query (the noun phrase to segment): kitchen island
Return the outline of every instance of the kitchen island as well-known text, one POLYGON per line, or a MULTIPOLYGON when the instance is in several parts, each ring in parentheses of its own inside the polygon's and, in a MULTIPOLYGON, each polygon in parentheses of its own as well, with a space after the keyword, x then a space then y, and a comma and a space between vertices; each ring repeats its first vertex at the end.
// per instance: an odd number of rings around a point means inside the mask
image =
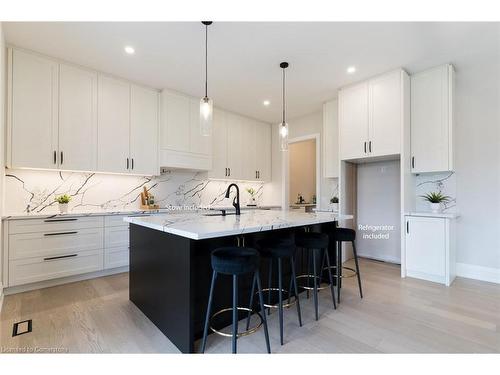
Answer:
MULTIPOLYGON (((290 235, 305 228, 315 231, 329 232, 334 230, 338 220, 352 219, 352 216, 323 212, 309 213, 288 211, 257 210, 244 212, 239 216, 229 214, 225 216, 212 213, 175 213, 145 217, 128 217, 123 220, 130 222, 130 275, 129 298, 177 347, 183 353, 193 353, 195 340, 201 338, 208 297, 211 275, 210 253, 216 248, 226 246, 255 246, 255 242, 267 236, 290 235)), ((232 293, 231 282, 226 282, 222 276, 218 283, 214 297, 213 312, 232 305, 232 293)), ((239 282, 239 306, 248 305, 252 274, 239 282)), ((231 316, 213 323, 219 329, 231 324, 231 316)), ((267 285, 267 264, 262 263, 261 278, 263 285, 267 285)), ((285 278, 290 270, 284 270, 285 278)), ((297 267, 303 267, 299 260, 297 267)), ((336 253, 331 250, 331 257, 336 253)))

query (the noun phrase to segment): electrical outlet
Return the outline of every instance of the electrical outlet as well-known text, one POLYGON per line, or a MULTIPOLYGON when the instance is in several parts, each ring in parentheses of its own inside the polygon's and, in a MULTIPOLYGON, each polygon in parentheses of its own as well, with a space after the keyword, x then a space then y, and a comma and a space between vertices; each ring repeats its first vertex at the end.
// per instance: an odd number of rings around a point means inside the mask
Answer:
POLYGON ((160 170, 160 174, 162 175, 170 173, 170 170, 166 167, 161 167, 160 170))

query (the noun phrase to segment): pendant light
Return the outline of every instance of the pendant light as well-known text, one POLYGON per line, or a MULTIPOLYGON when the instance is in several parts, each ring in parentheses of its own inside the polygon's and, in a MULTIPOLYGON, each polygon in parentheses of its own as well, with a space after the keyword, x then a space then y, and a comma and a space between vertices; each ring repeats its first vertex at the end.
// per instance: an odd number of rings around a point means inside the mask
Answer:
POLYGON ((281 147, 281 151, 288 151, 288 141, 289 129, 288 124, 286 121, 286 98, 285 83, 286 85, 285 78, 286 78, 285 73, 285 69, 289 66, 288 62, 283 62, 279 64, 282 69, 282 121, 279 127, 279 134, 281 147))
POLYGON ((201 99, 200 104, 200 132, 202 136, 210 136, 212 128, 213 106, 213 102, 208 96, 208 32, 208 26, 212 24, 212 21, 202 21, 202 24, 205 25, 205 96, 201 99))

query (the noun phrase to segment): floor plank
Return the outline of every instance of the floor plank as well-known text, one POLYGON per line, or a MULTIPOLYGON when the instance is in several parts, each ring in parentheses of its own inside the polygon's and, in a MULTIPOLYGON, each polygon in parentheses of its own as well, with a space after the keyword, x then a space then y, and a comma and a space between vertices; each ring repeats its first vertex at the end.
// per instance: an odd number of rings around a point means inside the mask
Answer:
MULTIPOLYGON (((337 311, 333 310, 329 290, 320 292, 320 321, 315 321, 312 299, 301 298, 304 325, 299 329, 295 307, 285 310, 285 345, 279 345, 278 321, 276 311, 268 317, 272 351, 284 353, 500 353, 500 285, 472 280, 458 278, 451 287, 409 278, 401 279, 399 266, 363 259, 360 263, 363 280, 364 298, 360 300, 355 278, 345 279, 342 291, 342 300, 337 311)), ((0 321, 0 352, 7 352, 12 350, 54 352, 95 353, 179 353, 176 348, 128 299, 128 274, 120 274, 7 296, 6 295, 0 321), (33 319, 33 332, 16 337, 11 337, 13 323, 26 319, 33 319)), ((242 353, 265 353, 265 347, 262 329, 255 334, 241 338, 238 342, 238 351, 242 353)), ((214 335, 209 335, 207 353, 229 353, 231 344, 229 339, 214 335)))

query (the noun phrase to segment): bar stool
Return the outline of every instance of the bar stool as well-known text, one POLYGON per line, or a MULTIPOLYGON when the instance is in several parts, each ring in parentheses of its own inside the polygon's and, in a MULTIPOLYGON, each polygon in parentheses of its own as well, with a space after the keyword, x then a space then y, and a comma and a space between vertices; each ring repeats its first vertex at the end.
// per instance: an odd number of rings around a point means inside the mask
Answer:
MULTIPOLYGON (((269 274, 268 287, 261 290, 268 293, 268 303, 263 306, 269 309, 277 307, 279 314, 280 343, 283 345, 283 307, 289 307, 295 303, 297 307, 299 326, 302 326, 300 303, 295 270, 295 256, 296 248, 293 239, 289 238, 269 238, 258 241, 257 244, 261 256, 269 260, 269 274), (284 259, 290 260, 291 271, 290 286, 289 290, 283 289, 283 277, 282 272, 284 259), (272 286, 272 275, 273 263, 276 261, 278 268, 278 288, 272 286), (275 291, 278 293, 278 304, 271 305, 271 293, 275 291), (288 303, 283 304, 283 291, 288 295, 288 303), (292 286, 293 286, 295 298, 293 302, 290 302, 290 298, 292 286)), ((250 307, 252 306, 254 291, 252 288, 250 307)), ((247 329, 248 329, 250 318, 250 311, 247 320, 247 329)))
POLYGON ((328 253, 329 237, 327 234, 310 232, 303 232, 295 234, 295 245, 300 248, 306 249, 308 258, 307 274, 300 275, 296 278, 307 278, 308 280, 313 279, 313 287, 306 286, 302 286, 303 289, 308 290, 313 290, 313 294, 315 309, 315 317, 318 321, 318 291, 322 289, 318 284, 318 280, 321 281, 321 270, 326 259, 327 268, 326 268, 328 273, 334 309, 336 309, 335 295, 329 255, 328 253), (312 257, 313 273, 310 272, 310 260, 312 257), (322 264, 317 265, 317 258, 322 258, 322 264))
POLYGON ((336 271, 337 283, 337 301, 340 302, 340 294, 341 290, 342 278, 352 277, 357 276, 360 298, 363 298, 361 280, 357 253, 355 243, 356 234, 355 230, 348 228, 339 228, 341 227, 335 229, 335 231, 331 235, 332 240, 336 243, 337 254, 336 258, 337 262, 336 266, 332 267, 338 271, 336 271), (353 250, 353 254, 355 263, 355 269, 348 267, 342 266, 342 242, 351 242, 353 250), (351 271, 351 275, 343 275, 342 269, 351 271))
POLYGON ((211 262, 213 271, 205 322, 201 351, 204 354, 209 326, 212 318, 227 311, 232 311, 232 335, 222 333, 210 326, 211 330, 216 333, 232 337, 232 353, 235 354, 237 350, 237 339, 242 336, 247 335, 256 331, 263 323, 264 329, 267 352, 270 353, 270 347, 267 323, 260 279, 259 270, 259 262, 260 260, 258 251, 252 248, 242 247, 223 247, 213 251, 211 255, 211 262), (242 307, 238 307, 238 277, 253 272, 252 291, 257 284, 257 292, 258 290, 261 313, 257 312, 261 322, 258 326, 249 331, 238 333, 238 311, 247 311, 252 312, 251 308, 242 307), (211 312, 215 282, 219 274, 231 275, 233 280, 233 304, 232 308, 223 309, 210 316, 211 312))

